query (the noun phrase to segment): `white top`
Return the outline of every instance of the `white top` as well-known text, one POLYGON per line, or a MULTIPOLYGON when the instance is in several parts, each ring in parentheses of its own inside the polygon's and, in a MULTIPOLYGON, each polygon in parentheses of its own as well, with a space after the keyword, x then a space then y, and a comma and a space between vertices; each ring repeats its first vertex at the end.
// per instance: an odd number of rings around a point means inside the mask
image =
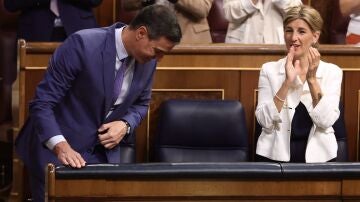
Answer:
POLYGON ((340 114, 339 107, 339 102, 341 93, 342 71, 339 67, 333 64, 320 61, 316 76, 322 90, 323 96, 317 105, 313 107, 311 94, 307 82, 302 83, 299 77, 289 90, 283 107, 280 113, 278 111, 273 100, 273 98, 281 86, 286 77, 285 67, 286 57, 278 61, 265 63, 262 68, 260 73, 258 91, 259 89, 258 100, 258 104, 255 113, 257 119, 262 127, 262 131, 257 143, 256 154, 278 161, 290 161, 290 144, 291 122, 295 113, 295 109, 300 101, 304 104, 313 122, 310 132, 307 144, 305 158, 306 162, 325 162, 336 157, 338 147, 335 135, 332 126, 338 118, 340 114))
POLYGON ((360 14, 351 14, 350 17, 351 17, 348 27, 348 34, 352 33, 358 35, 360 35, 360 14))

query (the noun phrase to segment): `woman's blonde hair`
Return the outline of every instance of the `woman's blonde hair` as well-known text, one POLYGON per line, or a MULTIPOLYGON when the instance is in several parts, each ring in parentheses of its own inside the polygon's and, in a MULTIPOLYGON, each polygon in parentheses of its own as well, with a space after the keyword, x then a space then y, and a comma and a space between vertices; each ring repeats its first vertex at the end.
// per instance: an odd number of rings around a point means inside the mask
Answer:
MULTIPOLYGON (((283 22, 284 28, 291 22, 295 20, 300 19, 304 21, 309 25, 310 29, 314 32, 319 31, 317 32, 321 33, 323 26, 323 20, 321 16, 317 10, 309 6, 305 5, 299 5, 301 6, 291 7, 286 13, 283 22)), ((317 43, 313 45, 318 46, 318 41, 317 43)))

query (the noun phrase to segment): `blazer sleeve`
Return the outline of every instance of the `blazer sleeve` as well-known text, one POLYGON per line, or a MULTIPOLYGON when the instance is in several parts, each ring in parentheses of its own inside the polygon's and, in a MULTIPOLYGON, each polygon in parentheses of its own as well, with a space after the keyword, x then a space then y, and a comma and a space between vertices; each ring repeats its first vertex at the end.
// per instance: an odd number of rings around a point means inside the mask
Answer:
POLYGON ((153 70, 148 78, 146 86, 142 91, 133 104, 131 104, 126 113, 121 119, 125 120, 130 124, 131 128, 130 134, 134 131, 134 130, 146 116, 148 111, 149 104, 151 99, 151 97, 153 78, 156 68, 156 63, 154 59, 149 65, 151 66, 149 67, 142 67, 145 68, 150 68, 153 70))
POLYGON ((39 136, 40 141, 43 142, 56 135, 62 134, 54 114, 54 109, 72 86, 72 82, 76 79, 81 70, 82 65, 81 58, 81 46, 82 48, 81 41, 77 35, 72 35, 60 46, 57 49, 50 60, 47 71, 45 74, 44 78, 39 84, 36 90, 34 99, 30 103, 29 109, 30 117, 34 120, 37 131, 36 132, 39 136))
POLYGON ((302 5, 302 1, 300 0, 272 0, 272 1, 277 8, 283 13, 281 14, 285 14, 287 10, 291 7, 302 5))
POLYGON ((320 63, 323 67, 323 71, 326 71, 322 78, 321 84, 321 88, 323 95, 318 104, 312 109, 310 109, 309 114, 313 121, 315 125, 319 128, 326 129, 332 126, 340 116, 339 103, 341 94, 341 90, 342 76, 343 74, 341 69, 334 64, 326 63, 320 63))
POLYGON ((267 63, 265 64, 264 64, 260 72, 258 88, 258 101, 257 106, 255 111, 255 115, 259 123, 263 128, 264 131, 268 133, 272 133, 273 130, 279 128, 279 124, 282 122, 281 119, 280 113, 279 113, 273 100, 274 94, 273 95, 274 90, 272 85, 270 81, 270 76, 272 75, 267 72, 267 68, 270 66, 275 65, 274 63, 267 63))
POLYGON ((241 23, 247 19, 249 15, 250 15, 259 9, 253 4, 251 0, 224 0, 223 6, 224 10, 225 17, 229 22, 236 23, 241 23))

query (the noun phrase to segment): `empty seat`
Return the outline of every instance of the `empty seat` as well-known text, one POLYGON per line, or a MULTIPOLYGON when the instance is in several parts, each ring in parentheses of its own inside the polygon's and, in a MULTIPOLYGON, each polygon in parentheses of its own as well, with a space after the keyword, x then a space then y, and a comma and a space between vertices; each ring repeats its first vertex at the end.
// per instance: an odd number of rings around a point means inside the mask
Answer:
POLYGON ((159 162, 227 162, 248 161, 248 134, 246 125, 244 109, 240 102, 236 101, 212 100, 170 100, 165 102, 160 106, 160 111, 157 132, 154 137, 154 144, 153 160, 159 162))

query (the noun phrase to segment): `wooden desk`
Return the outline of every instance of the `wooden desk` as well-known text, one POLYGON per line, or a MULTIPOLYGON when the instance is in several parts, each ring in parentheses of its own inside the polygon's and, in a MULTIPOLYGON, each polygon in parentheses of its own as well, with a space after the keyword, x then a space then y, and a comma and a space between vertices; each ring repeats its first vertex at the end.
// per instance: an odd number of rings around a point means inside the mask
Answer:
MULTIPOLYGON (((244 105, 249 135, 250 152, 254 149, 253 135, 254 129, 255 92, 257 87, 259 72, 262 64, 268 61, 278 60, 286 55, 283 45, 257 45, 227 44, 193 45, 189 44, 176 46, 173 51, 164 57, 158 65, 155 75, 150 106, 148 116, 137 130, 137 162, 147 162, 151 153, 152 138, 156 131, 158 109, 162 101, 172 98, 183 99, 187 98, 196 99, 227 99, 238 100, 244 105)), ((334 63, 341 67, 344 72, 342 91, 342 97, 345 113, 345 121, 348 137, 349 156, 351 161, 357 161, 359 154, 359 146, 360 84, 360 48, 351 46, 335 45, 322 45, 320 49, 322 60, 334 63)), ((19 130, 24 123, 28 112, 28 101, 33 97, 35 88, 45 72, 50 57, 59 44, 55 43, 28 43, 19 40, 18 64, 20 69, 18 78, 19 90, 18 111, 13 115, 16 119, 15 131, 19 130)), ((22 184, 21 175, 23 171, 21 161, 15 156, 14 161, 14 181, 11 196, 18 198, 22 198, 22 184)))
POLYGON ((92 165, 83 169, 56 168, 52 165, 48 166, 48 179, 46 187, 49 201, 280 201, 337 201, 360 200, 359 176, 360 170, 356 168, 358 174, 350 173, 346 167, 359 167, 359 165, 345 165, 339 166, 335 164, 329 165, 320 170, 315 169, 309 164, 301 165, 302 169, 292 170, 292 175, 287 175, 279 163, 259 163, 186 163, 168 164, 156 163, 109 165, 92 165), (309 165, 309 173, 304 172, 309 165), (342 167, 342 169, 335 168, 342 167))

